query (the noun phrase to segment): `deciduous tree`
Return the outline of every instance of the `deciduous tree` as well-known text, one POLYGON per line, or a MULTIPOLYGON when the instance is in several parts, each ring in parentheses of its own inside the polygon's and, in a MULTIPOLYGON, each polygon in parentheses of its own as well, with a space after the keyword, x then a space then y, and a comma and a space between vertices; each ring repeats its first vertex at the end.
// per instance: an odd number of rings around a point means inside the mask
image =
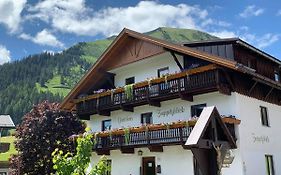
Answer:
POLYGON ((33 109, 23 117, 23 122, 17 127, 15 135, 17 140, 15 146, 19 153, 18 155, 12 157, 11 161, 12 175, 25 174, 30 175, 49 174, 54 173, 53 167, 52 156, 52 152, 57 148, 66 152, 73 152, 75 147, 72 142, 68 139, 71 135, 83 133, 85 128, 84 124, 75 116, 72 113, 59 110, 59 103, 49 103, 46 101, 33 107, 33 109))

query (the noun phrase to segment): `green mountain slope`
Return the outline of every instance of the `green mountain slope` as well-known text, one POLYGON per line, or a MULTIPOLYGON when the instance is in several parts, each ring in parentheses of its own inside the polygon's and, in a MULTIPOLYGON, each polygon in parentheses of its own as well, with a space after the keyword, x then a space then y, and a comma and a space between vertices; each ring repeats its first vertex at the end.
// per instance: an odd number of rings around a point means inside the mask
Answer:
MULTIPOLYGON (((5 64, 0 66, 0 114, 10 114, 16 123, 20 122, 22 116, 31 109, 33 104, 36 104, 46 99, 52 102, 55 101, 61 101, 69 92, 79 80, 93 64, 110 44, 114 39, 116 37, 111 37, 107 39, 90 42, 81 42, 58 54, 43 53, 27 57, 19 61, 5 64)), ((158 28, 158 29, 145 33, 146 34, 158 38, 177 43, 189 41, 208 40, 217 38, 206 33, 194 30, 169 28, 158 28)))

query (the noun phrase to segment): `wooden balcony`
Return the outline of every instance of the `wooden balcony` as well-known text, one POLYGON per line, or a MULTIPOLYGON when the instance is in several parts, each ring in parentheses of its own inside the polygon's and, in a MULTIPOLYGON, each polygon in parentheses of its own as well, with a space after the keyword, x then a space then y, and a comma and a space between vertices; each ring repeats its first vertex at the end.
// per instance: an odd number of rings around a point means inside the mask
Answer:
POLYGON ((90 95, 86 97, 75 101, 78 116, 83 119, 89 119, 89 115, 96 114, 109 116, 111 111, 115 110, 134 111, 134 107, 148 104, 152 106, 160 107, 162 101, 178 98, 180 98, 184 100, 193 101, 193 95, 195 95, 219 90, 227 94, 230 94, 230 90, 228 89, 226 84, 224 84, 220 75, 220 70, 214 65, 209 65, 189 70, 179 73, 170 75, 166 77, 159 78, 148 81, 137 83, 133 86, 132 95, 128 97, 128 96, 125 92, 124 88, 120 88, 98 94, 90 95))
MULTIPOLYGON (((181 145, 185 150, 185 143, 191 132, 193 128, 196 123, 196 120, 192 120, 190 121, 181 121, 175 122, 171 124, 157 124, 132 128, 122 129, 110 131, 102 132, 94 134, 95 144, 93 150, 98 154, 102 155, 104 154, 109 155, 111 150, 115 150, 120 149, 122 153, 134 153, 134 148, 146 147, 150 149, 151 152, 163 152, 163 146, 176 145, 181 145)), ((225 123, 232 135, 235 140, 235 134, 234 125, 240 123, 240 120, 232 118, 223 118, 224 123, 225 123)))

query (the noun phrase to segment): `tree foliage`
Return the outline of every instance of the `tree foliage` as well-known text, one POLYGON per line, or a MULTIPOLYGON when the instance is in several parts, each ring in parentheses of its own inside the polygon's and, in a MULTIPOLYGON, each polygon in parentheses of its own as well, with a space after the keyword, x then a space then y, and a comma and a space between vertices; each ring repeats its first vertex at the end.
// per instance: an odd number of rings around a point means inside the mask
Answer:
POLYGON ((66 152, 74 152, 75 145, 68 138, 72 135, 84 132, 85 126, 76 116, 75 118, 72 113, 58 110, 59 103, 48 103, 47 100, 36 106, 34 106, 32 110, 23 117, 23 121, 16 129, 15 137, 17 138, 15 145, 16 148, 19 153, 17 156, 13 156, 11 160, 12 175, 25 174, 27 175, 50 174, 54 172, 53 167, 52 156, 52 152, 57 148, 66 152))
POLYGON ((101 157, 100 161, 94 166, 90 169, 88 169, 90 164, 90 159, 94 142, 93 144, 92 134, 88 133, 84 133, 83 137, 78 137, 76 140, 77 143, 76 152, 75 154, 69 152, 65 153, 61 150, 57 149, 52 153, 53 157, 54 169, 56 170, 56 174, 61 175, 104 175, 107 173, 106 172, 110 171, 110 167, 107 162, 107 158, 105 156, 101 157))

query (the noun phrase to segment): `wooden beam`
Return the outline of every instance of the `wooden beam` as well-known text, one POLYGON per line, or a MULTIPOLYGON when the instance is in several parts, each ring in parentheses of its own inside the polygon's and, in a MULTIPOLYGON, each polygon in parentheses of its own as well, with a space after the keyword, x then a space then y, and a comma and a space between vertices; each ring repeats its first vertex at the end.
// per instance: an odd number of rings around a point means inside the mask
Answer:
POLYGON ((266 100, 269 96, 273 90, 274 88, 272 86, 271 88, 267 94, 266 95, 264 99, 266 100))
POLYGON ((106 110, 100 111, 102 110, 97 110, 97 114, 103 116, 110 116, 111 112, 106 110))
POLYGON ((227 86, 229 85, 219 84, 218 88, 219 92, 225 95, 231 95, 231 91, 229 87, 227 86))
POLYGON ((163 146, 159 145, 160 146, 150 146, 148 147, 151 153, 152 152, 163 152, 163 146))
POLYGON ((193 95, 189 94, 185 94, 179 93, 180 98, 183 100, 184 100, 188 101, 193 102, 193 95))
POLYGON ((232 80, 231 79, 231 78, 228 72, 223 68, 224 69, 222 69, 226 79, 231 87, 232 91, 235 89, 235 86, 232 80))
POLYGON ((121 104, 121 109, 124 111, 130 112, 134 112, 134 107, 132 106, 126 106, 121 104))
POLYGON ((121 147, 120 149, 123 154, 134 154, 135 153, 134 148, 129 148, 121 147))
POLYGON ((249 96, 257 84, 258 82, 256 80, 255 82, 252 86, 248 92, 248 94, 249 96))
POLYGON ((150 106, 161 107, 161 102, 157 100, 153 100, 149 99, 148 102, 148 103, 150 106))
POLYGON ((98 149, 100 150, 96 150, 97 155, 110 155, 110 150, 104 149, 98 149))
POLYGON ((86 114, 87 115, 78 115, 78 117, 82 120, 90 120, 90 115, 86 114))
POLYGON ((181 71, 184 70, 183 66, 181 65, 179 61, 174 52, 170 51, 170 52, 174 59, 177 65, 180 69, 181 71))

